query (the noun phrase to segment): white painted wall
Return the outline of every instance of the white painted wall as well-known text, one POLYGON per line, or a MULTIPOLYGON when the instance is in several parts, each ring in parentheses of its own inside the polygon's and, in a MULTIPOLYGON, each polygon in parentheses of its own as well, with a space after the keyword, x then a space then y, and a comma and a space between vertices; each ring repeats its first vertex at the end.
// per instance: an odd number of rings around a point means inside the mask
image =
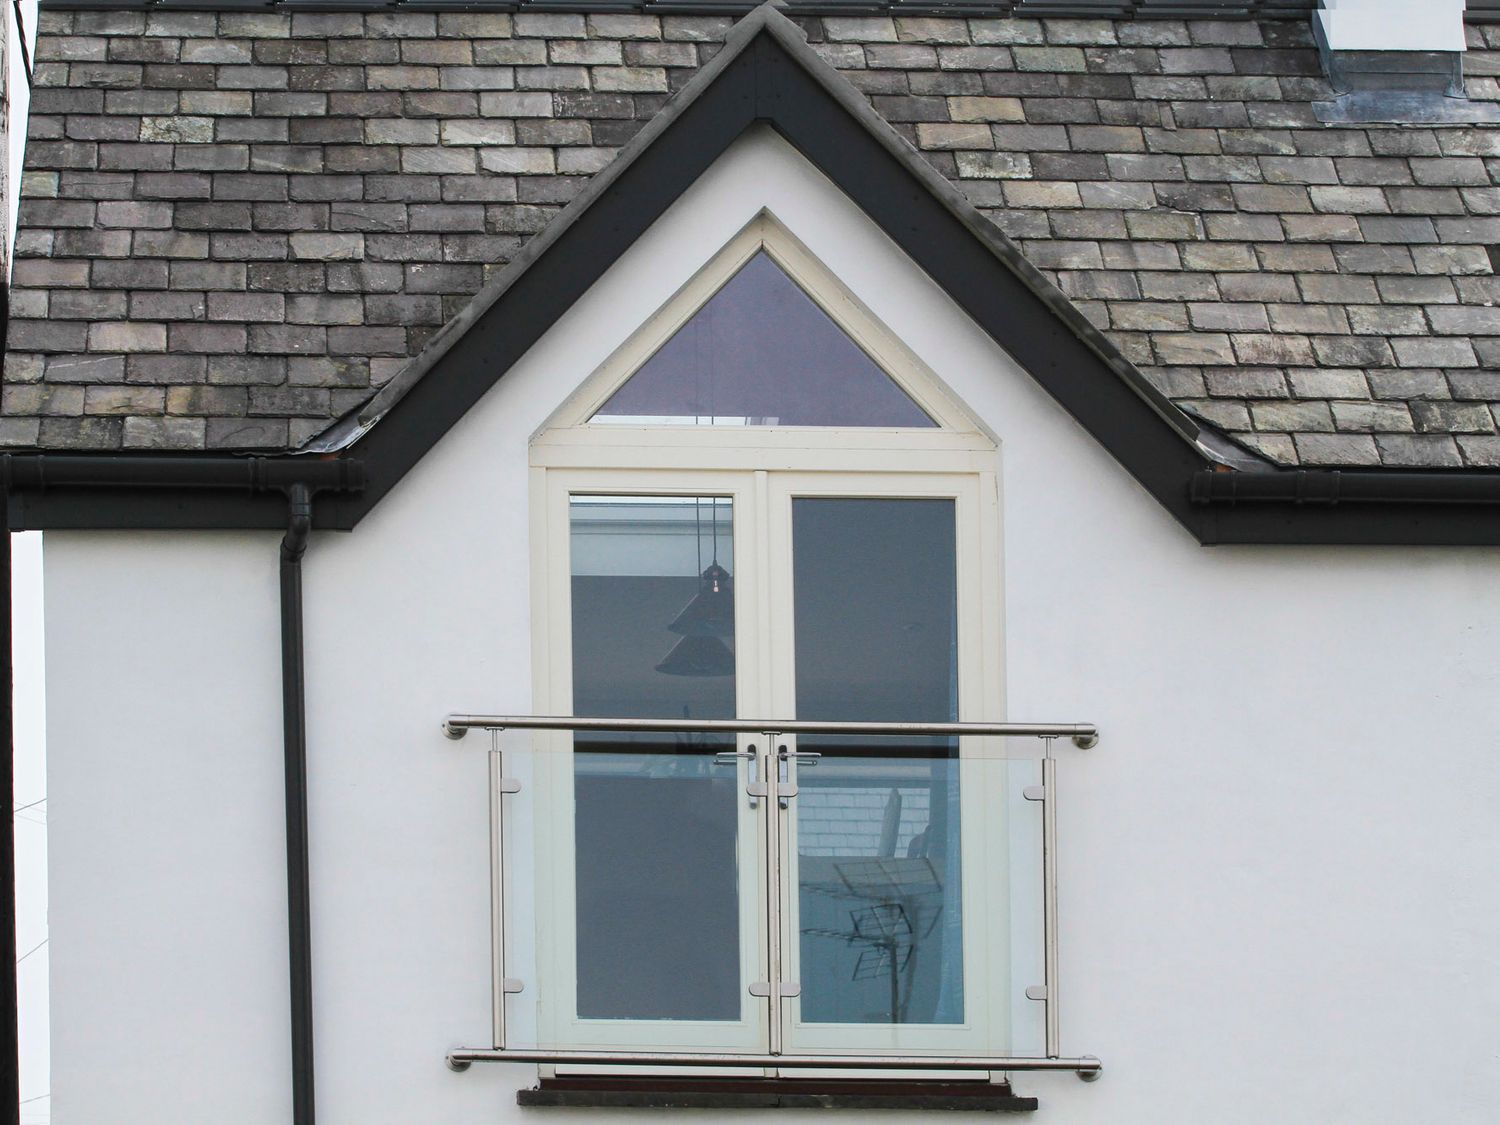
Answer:
POLYGON ((48 701, 53 1112, 57 1121, 100 1123, 144 1121, 285 1122, 290 1088, 286 1006, 285 892, 276 534, 47 533, 45 618, 50 676, 48 701))
MULTIPOLYGON (((317 534, 307 559, 312 857, 320 1115, 327 1123, 517 1121, 511 1093, 534 1076, 518 1065, 447 1072, 442 1052, 488 1035, 488 920, 483 743, 444 741, 437 724, 447 710, 527 711, 530 701, 526 441, 555 405, 763 205, 783 221, 1002 437, 1010 717, 1099 723, 1105 737, 1094 752, 1069 751, 1060 769, 1064 1050, 1103 1057, 1105 1078, 1089 1086, 1068 1075, 1020 1075, 1016 1087, 1043 1100, 1037 1121, 1073 1124, 1491 1122, 1500 1067, 1492 1031, 1500 994, 1500 907, 1491 888, 1499 860, 1495 637, 1500 631, 1500 552, 1481 550, 1201 548, 823 178, 770 135, 742 139, 351 535, 317 534)), ((274 535, 56 534, 48 535, 48 621, 55 967, 53 1006, 56 1112, 62 1125, 200 1120, 284 1123, 287 1074, 274 535)))

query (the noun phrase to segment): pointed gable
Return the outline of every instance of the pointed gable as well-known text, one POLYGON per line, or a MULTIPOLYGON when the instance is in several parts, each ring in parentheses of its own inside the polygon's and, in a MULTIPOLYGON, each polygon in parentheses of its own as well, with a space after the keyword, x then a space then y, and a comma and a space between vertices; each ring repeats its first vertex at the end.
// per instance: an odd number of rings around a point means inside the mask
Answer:
POLYGON ((872 109, 866 98, 812 51, 796 25, 765 3, 732 29, 724 48, 519 257, 438 333, 425 351, 363 407, 305 448, 310 453, 353 449, 367 462, 367 488, 345 511, 351 523, 371 507, 741 134, 756 124, 770 126, 843 191, 1182 522, 1191 525, 1196 517, 1183 482, 1212 461, 1203 430, 1156 390, 1016 248, 872 109))

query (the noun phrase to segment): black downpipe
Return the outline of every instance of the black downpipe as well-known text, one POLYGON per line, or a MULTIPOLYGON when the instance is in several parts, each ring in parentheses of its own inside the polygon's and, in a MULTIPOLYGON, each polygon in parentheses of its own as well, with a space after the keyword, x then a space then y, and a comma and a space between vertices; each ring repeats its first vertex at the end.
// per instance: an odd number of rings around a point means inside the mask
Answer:
POLYGON ((307 796, 305 684, 301 561, 305 553, 312 524, 312 496, 307 484, 299 482, 288 487, 288 527, 280 549, 280 593, 283 711, 290 1010, 294 1125, 314 1125, 315 1103, 307 796))

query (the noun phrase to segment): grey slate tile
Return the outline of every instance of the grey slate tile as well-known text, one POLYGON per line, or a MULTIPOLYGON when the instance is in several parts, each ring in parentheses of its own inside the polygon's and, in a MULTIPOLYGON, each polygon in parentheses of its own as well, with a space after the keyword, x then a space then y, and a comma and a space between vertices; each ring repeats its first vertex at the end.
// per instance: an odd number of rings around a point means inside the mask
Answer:
MULTIPOLYGON (((12 356, 11 385, 37 388, 0 410, 0 443, 50 441, 62 448, 279 448, 384 381, 615 152, 714 49, 730 22, 722 17, 555 13, 155 13, 44 13, 11 330, 28 350, 12 356)), ((1500 288, 1487 247, 1500 244, 1500 188, 1493 187, 1500 129, 1323 129, 1306 104, 1329 94, 1304 27, 1292 23, 852 17, 799 19, 824 54, 1008 232, 1179 404, 1281 463, 1493 464, 1490 365, 1500 367, 1500 288)))

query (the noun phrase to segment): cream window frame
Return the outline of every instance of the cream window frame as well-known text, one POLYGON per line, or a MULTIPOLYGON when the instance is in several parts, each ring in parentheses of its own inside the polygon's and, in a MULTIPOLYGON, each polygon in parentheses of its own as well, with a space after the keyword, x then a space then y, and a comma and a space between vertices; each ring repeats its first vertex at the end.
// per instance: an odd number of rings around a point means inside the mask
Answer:
POLYGON ((763 210, 708 261, 562 403, 531 439, 530 457, 533 468, 784 469, 863 471, 889 470, 893 453, 901 455, 903 472, 994 470, 999 440, 967 412, 939 377, 773 215, 763 210), (938 424, 932 428, 772 426, 723 426, 590 424, 598 409, 754 255, 763 251, 938 424))
MULTIPOLYGON (((530 441, 534 708, 537 714, 571 714, 569 500, 572 495, 717 495, 735 499, 737 704, 740 717, 793 716, 790 501, 794 495, 954 498, 959 543, 959 719, 997 721, 1005 715, 999 440, 963 408, 944 382, 780 222, 764 210, 718 251, 558 407, 530 441), (589 423, 602 404, 756 253, 766 252, 937 424, 934 428, 642 425, 589 423)), ((965 1025, 901 1026, 899 1038, 879 1033, 883 1025, 798 1025, 795 1001, 784 1010, 788 1047, 813 1053, 881 1052, 994 1054, 993 1024, 1010 1021, 1014 991, 1005 962, 993 960, 1009 931, 973 893, 965 876, 965 1025), (977 1027, 972 1004, 986 1008, 977 1027)), ((679 1021, 580 1021, 561 1013, 568 996, 545 991, 537 1032, 558 1045, 737 1050, 750 1038, 764 1040, 764 1013, 747 1004, 741 1023, 690 1027, 679 1021), (734 1042, 711 1038, 724 1030, 734 1042)), ((546 849, 556 862, 539 883, 538 914, 559 927, 567 926, 571 873, 565 870, 573 825, 563 772, 567 754, 538 755, 538 769, 560 771, 542 787, 570 811, 553 819, 546 849)), ((981 833, 985 812, 963 796, 964 851, 993 872, 1005 833, 981 833)), ((570 974, 571 931, 562 942, 538 942, 538 974, 570 974)), ((741 925, 759 927, 744 962, 765 946, 764 909, 747 903, 741 887, 741 925)), ((787 900, 796 890, 795 874, 783 886, 783 949, 795 949, 787 900)))

